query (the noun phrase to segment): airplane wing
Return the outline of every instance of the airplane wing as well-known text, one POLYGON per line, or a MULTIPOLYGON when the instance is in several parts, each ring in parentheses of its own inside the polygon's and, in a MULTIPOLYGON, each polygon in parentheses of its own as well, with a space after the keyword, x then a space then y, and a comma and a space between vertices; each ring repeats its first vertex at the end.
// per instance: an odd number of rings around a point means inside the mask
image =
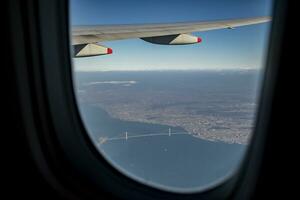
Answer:
MULTIPOLYGON (((93 56, 92 50, 100 52, 102 46, 94 43, 100 43, 98 42, 135 38, 140 38, 148 42, 159 44, 174 45, 200 43, 202 39, 189 34, 193 32, 197 32, 228 28, 231 29, 236 27, 249 25, 262 23, 270 21, 271 17, 257 17, 255 18, 234 19, 228 20, 207 21, 195 22, 165 23, 155 24, 146 24, 124 25, 105 25, 83 26, 76 26, 72 27, 72 45, 75 46, 75 57, 88 56, 93 56), (83 54, 77 54, 81 52, 83 54)), ((96 55, 108 54, 112 53, 112 49, 104 47, 104 53, 100 53, 96 55)))

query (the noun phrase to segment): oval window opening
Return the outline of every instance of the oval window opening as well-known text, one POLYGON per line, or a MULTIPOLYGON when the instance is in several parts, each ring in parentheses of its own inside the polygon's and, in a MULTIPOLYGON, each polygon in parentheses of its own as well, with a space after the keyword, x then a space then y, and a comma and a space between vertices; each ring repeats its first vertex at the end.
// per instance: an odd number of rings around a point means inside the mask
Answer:
POLYGON ((182 1, 137 1, 133 0, 121 1, 94 1, 70 0, 72 40, 71 50, 73 62, 74 80, 77 102, 84 124, 91 139, 98 150, 112 165, 126 175, 147 185, 161 189, 178 192, 197 192, 218 184, 233 174, 238 168, 250 143, 255 120, 258 101, 270 28, 272 0, 250 1, 221 1, 214 0, 196 1, 192 0, 182 1))

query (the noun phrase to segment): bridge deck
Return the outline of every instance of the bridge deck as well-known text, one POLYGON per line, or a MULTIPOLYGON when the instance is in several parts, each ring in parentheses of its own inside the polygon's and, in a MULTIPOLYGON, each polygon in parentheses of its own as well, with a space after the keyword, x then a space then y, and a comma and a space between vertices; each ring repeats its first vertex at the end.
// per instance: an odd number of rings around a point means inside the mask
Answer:
POLYGON ((172 133, 168 132, 162 133, 153 133, 143 134, 129 135, 126 131, 125 136, 113 137, 109 137, 111 138, 105 137, 99 138, 99 143, 102 144, 108 141, 121 140, 125 140, 134 138, 149 137, 160 136, 164 136, 181 135, 188 135, 191 133, 187 132, 176 132, 172 133))

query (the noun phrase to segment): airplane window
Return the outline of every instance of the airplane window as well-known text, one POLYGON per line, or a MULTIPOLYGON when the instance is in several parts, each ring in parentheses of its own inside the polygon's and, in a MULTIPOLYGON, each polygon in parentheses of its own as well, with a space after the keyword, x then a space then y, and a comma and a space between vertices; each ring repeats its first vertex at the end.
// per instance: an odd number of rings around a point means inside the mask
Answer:
POLYGON ((96 1, 70 0, 71 48, 76 96, 81 116, 88 134, 96 147, 109 163, 127 176, 150 186, 170 191, 183 192, 199 191, 217 184, 229 177, 236 171, 250 143, 255 120, 267 46, 271 19, 272 0, 241 1, 237 0, 203 0, 199 1, 189 0, 141 1, 135 0, 117 1, 96 1))

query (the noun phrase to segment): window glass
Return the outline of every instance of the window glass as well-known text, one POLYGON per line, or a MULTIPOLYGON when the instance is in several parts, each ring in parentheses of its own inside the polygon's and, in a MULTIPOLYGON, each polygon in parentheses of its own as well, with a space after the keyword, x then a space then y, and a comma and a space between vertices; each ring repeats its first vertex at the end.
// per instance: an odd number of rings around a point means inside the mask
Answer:
POLYGON ((264 70, 264 63, 268 41, 270 22, 261 23, 237 27, 226 23, 222 29, 201 31, 197 29, 174 34, 173 23, 182 22, 180 29, 185 29, 190 22, 241 19, 266 16, 271 16, 272 0, 241 1, 237 0, 184 0, 153 0, 149 1, 131 0, 92 1, 78 0, 70 0, 70 23, 72 27, 72 42, 71 49, 73 58, 74 84, 79 109, 88 134, 99 152, 115 167, 126 175, 138 181, 157 188, 181 192, 199 191, 219 183, 234 173, 241 161, 250 142, 254 125, 262 75, 264 70), (149 33, 143 24, 167 23, 156 27, 149 33), (160 36, 153 37, 155 31, 160 32, 160 36))

